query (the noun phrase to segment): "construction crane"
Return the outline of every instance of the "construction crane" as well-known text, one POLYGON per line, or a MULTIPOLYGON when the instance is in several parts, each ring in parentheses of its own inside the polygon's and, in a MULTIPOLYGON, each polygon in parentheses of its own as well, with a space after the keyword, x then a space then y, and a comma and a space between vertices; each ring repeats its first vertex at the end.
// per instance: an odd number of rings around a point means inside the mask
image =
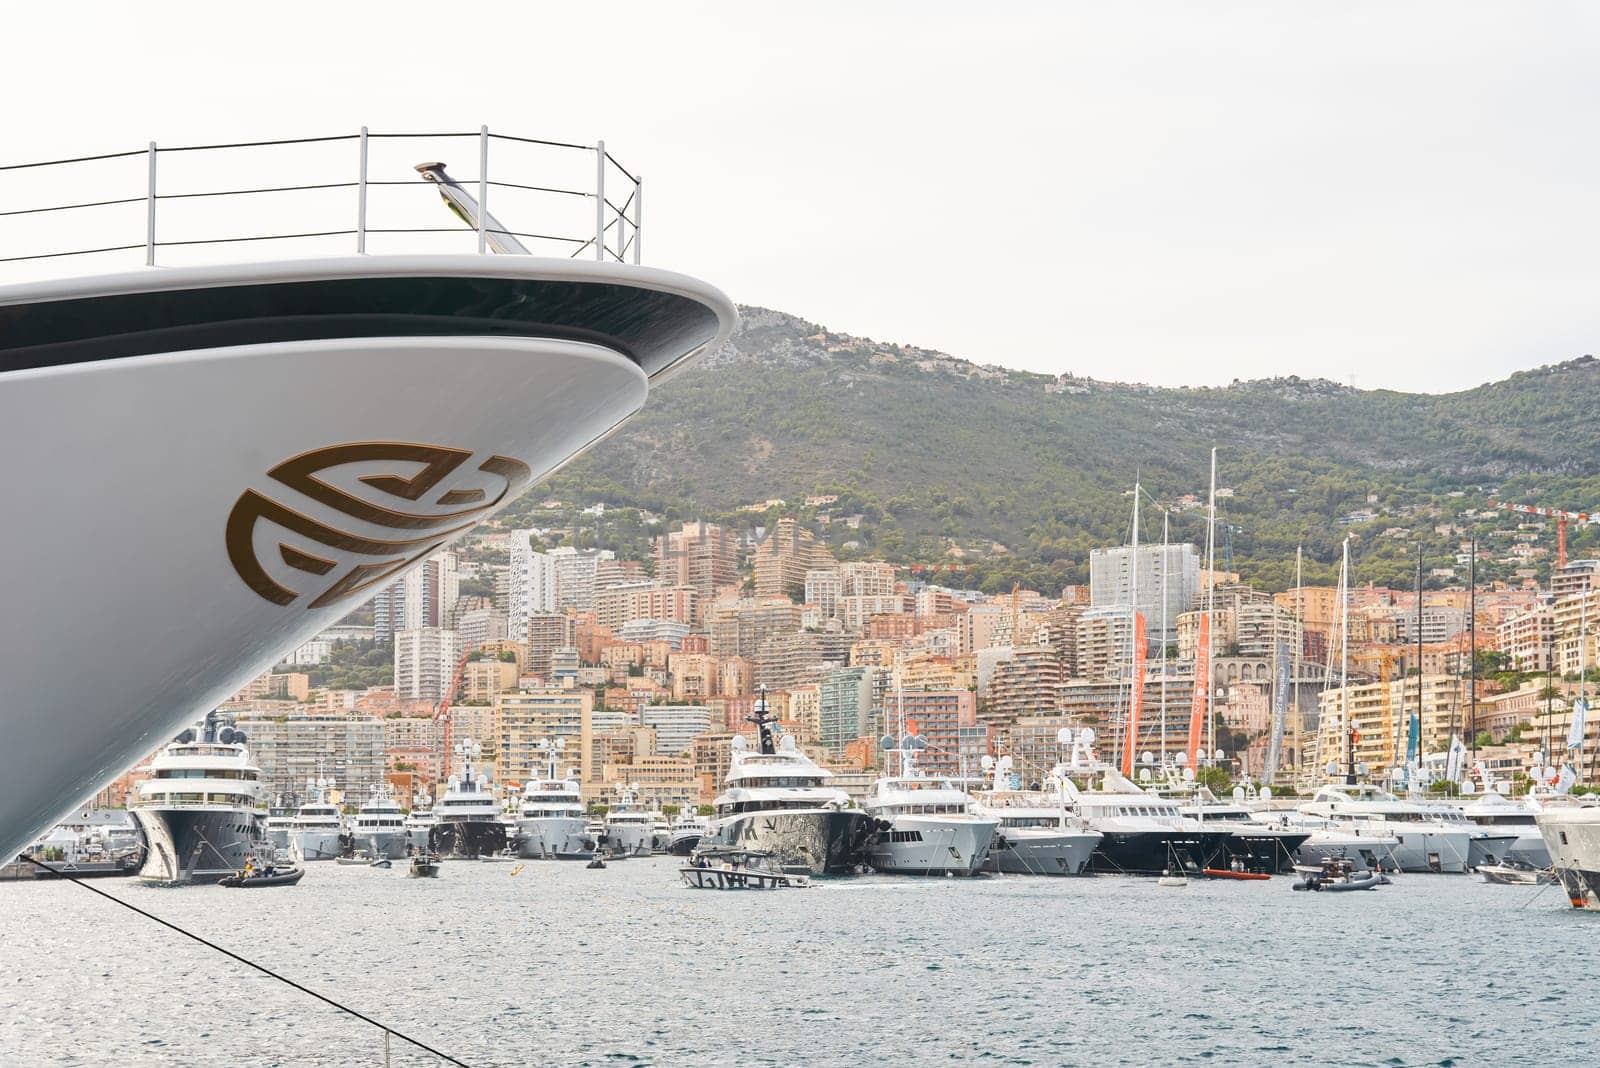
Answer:
POLYGON ((1564 567, 1567 562, 1567 529, 1569 521, 1588 523, 1591 519, 1589 514, 1550 508, 1495 502, 1491 501, 1491 506, 1500 510, 1545 517, 1552 517, 1556 519, 1558 540, 1557 557, 1557 568, 1564 567))
POLYGON ((434 719, 442 724, 443 734, 442 747, 448 771, 448 764, 453 738, 453 722, 450 712, 451 706, 459 696, 467 663, 475 650, 469 649, 459 657, 450 683, 435 711, 434 719))

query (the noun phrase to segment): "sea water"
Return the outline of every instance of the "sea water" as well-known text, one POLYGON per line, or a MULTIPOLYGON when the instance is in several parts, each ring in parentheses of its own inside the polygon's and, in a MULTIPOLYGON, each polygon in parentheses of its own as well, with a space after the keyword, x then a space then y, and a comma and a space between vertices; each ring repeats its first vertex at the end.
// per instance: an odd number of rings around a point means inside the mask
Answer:
MULTIPOLYGON (((272 889, 152 888, 122 878, 93 884, 473 1065, 885 1065, 1268 1064, 1435 1065, 1589 1063, 1599 1005, 1592 978, 1600 916, 1571 911, 1559 890, 1486 885, 1473 876, 1404 875, 1374 893, 1291 893, 1289 877, 1250 883, 1194 881, 1180 889, 1129 877, 927 879, 878 877, 820 880, 809 890, 719 892, 684 889, 673 858, 651 858, 589 871, 582 864, 445 862, 439 879, 409 879, 405 871, 313 863, 299 886, 272 889)), ((0 1065, 424 1065, 442 1063, 394 1037, 386 1060, 382 1032, 68 882, 0 883, 0 1065)))

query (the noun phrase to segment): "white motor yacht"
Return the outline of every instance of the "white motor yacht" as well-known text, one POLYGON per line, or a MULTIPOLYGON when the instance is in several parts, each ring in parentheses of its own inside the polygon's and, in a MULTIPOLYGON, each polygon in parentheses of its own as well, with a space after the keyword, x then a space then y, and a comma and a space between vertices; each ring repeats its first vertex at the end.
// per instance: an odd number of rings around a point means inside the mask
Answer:
POLYGON ((428 847, 431 830, 437 824, 437 818, 433 810, 433 799, 424 793, 418 792, 412 797, 412 806, 405 819, 408 851, 425 851, 428 847))
POLYGON ((1572 799, 1550 802, 1536 816, 1536 823, 1548 849, 1554 871, 1561 881, 1573 908, 1600 910, 1600 807, 1580 804, 1572 799))
POLYGON ((868 847, 868 861, 876 871, 887 874, 941 875, 972 875, 979 872, 989 853, 999 821, 991 814, 978 812, 972 798, 957 785, 920 774, 914 756, 926 746, 925 740, 911 733, 898 738, 887 734, 882 741, 883 750, 899 765, 899 774, 880 777, 863 809, 876 821, 868 847))
POLYGON ((1513 798, 1506 795, 1510 784, 1495 781, 1480 762, 1478 770, 1483 787, 1478 793, 1462 796, 1459 807, 1464 817, 1485 831, 1502 834, 1512 834, 1516 836, 1505 848, 1505 854, 1497 859, 1538 869, 1550 868, 1551 855, 1535 818, 1546 806, 1535 796, 1513 798))
POLYGON ((652 851, 654 819, 638 802, 635 788, 627 784, 617 784, 614 801, 605 814, 603 847, 610 853, 625 855, 649 855, 652 851))
POLYGON ((289 849, 304 861, 333 860, 342 854, 346 844, 344 822, 341 809, 341 795, 334 780, 324 775, 323 762, 318 759, 316 777, 307 781, 307 802, 301 805, 294 818, 289 831, 289 849))
POLYGON ((640 265, 642 188, 601 144, 540 147, 562 174, 583 173, 582 187, 526 165, 529 141, 483 130, 440 136, 358 132, 253 143, 231 131, 214 144, 158 145, 57 160, 5 162, 14 174, 0 231, 0 443, 12 458, 0 480, 4 500, 51 525, 11 521, 0 532, 4 558, 30 561, 9 577, 0 630, 52 639, 0 643, 0 704, 8 741, 0 750, 0 857, 16 853, 203 709, 214 707, 376 591, 483 521, 640 410, 652 384, 728 336, 738 319, 728 298, 701 281, 640 265), (436 161, 454 145, 480 179, 468 192, 436 161), (115 517, 117 552, 104 552, 106 517, 115 517), (504 224, 484 204, 492 187, 504 224))
POLYGON ((371 859, 399 859, 405 856, 409 842, 405 813, 394 797, 392 789, 386 784, 374 784, 367 800, 357 811, 350 824, 350 832, 356 850, 364 853, 371 859))
POLYGON ((591 860, 599 840, 588 833, 586 816, 579 783, 572 773, 562 776, 557 765, 565 749, 565 739, 544 740, 538 745, 546 755, 545 777, 525 783, 518 802, 517 837, 519 855, 525 859, 548 858, 568 860, 591 860))
POLYGON ((269 807, 265 823, 265 833, 267 841, 276 849, 288 849, 290 845, 290 838, 294 823, 295 809, 283 795, 275 795, 269 807))
POLYGON ((1468 848, 1468 870, 1476 870, 1479 866, 1505 863, 1522 833, 1509 827, 1489 827, 1467 817, 1461 804, 1448 800, 1425 800, 1416 802, 1443 827, 1467 833, 1470 837, 1468 848))
POLYGON ((650 848, 652 853, 666 853, 672 839, 672 825, 663 810, 655 809, 650 811, 649 815, 651 823, 650 848))
POLYGON ((263 841, 265 816, 259 768, 251 763, 244 733, 226 725, 215 711, 208 714, 199 732, 188 728, 151 761, 148 778, 140 783, 130 811, 145 836, 148 848, 139 876, 144 881, 164 884, 209 883, 238 872, 263 841))
POLYGON ((764 691, 757 698, 750 721, 758 726, 759 745, 752 750, 741 734, 731 740, 730 766, 723 792, 715 799, 713 816, 698 847, 705 850, 742 849, 768 853, 783 867, 802 867, 813 874, 854 873, 864 861, 871 822, 866 813, 852 807, 846 792, 828 785, 831 774, 800 751, 791 734, 779 741, 764 691))
POLYGON ((1400 871, 1400 867, 1393 854, 1400 840, 1378 827, 1307 814, 1296 807, 1292 801, 1280 803, 1265 799, 1253 811, 1255 820, 1264 825, 1306 835, 1305 839, 1295 851, 1294 858, 1298 864, 1319 868, 1325 860, 1357 860, 1368 870, 1400 871))
POLYGON ((1442 813, 1417 802, 1402 799, 1371 783, 1334 783, 1318 788, 1311 801, 1298 807, 1302 813, 1337 823, 1348 829, 1370 832, 1376 837, 1394 837, 1393 862, 1401 871, 1459 873, 1469 871, 1474 840, 1482 837, 1475 827, 1447 821, 1442 813))

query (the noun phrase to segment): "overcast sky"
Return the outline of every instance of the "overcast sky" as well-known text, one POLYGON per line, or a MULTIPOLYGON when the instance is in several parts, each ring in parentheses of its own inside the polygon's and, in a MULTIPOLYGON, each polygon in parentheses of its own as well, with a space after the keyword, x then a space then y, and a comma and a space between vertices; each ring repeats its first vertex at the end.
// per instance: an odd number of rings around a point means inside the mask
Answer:
POLYGON ((1600 8, 1582 3, 940 4, 323 3, 16 5, 6 15, 6 159, 27 160, 165 142, 247 139, 373 129, 477 128, 586 142, 599 138, 647 180, 646 261, 712 280, 738 301, 780 308, 850 333, 938 348, 979 362, 1165 384, 1200 384, 1291 373, 1378 387, 1447 391, 1600 348, 1600 227, 1594 207, 1600 176, 1600 8))

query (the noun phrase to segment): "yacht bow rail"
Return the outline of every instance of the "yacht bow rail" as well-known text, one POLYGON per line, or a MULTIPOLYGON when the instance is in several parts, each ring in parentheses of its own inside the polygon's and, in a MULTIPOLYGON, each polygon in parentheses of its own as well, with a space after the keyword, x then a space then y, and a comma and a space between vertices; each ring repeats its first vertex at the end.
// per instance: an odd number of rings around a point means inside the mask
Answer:
MULTIPOLYGON (((101 257, 122 265, 168 266, 238 255, 230 246, 260 243, 296 256, 380 252, 490 252, 496 237, 522 239, 529 253, 639 264, 642 251, 642 178, 621 165, 600 142, 590 145, 493 133, 485 126, 474 132, 407 133, 369 131, 305 138, 168 146, 151 142, 141 149, 0 166, 0 265, 30 264, 101 257), (473 156, 449 180, 477 201, 476 221, 452 220, 441 211, 441 187, 421 166, 462 156, 465 147, 473 156)), ((101 258, 78 270, 104 270, 108 262, 101 258)))

